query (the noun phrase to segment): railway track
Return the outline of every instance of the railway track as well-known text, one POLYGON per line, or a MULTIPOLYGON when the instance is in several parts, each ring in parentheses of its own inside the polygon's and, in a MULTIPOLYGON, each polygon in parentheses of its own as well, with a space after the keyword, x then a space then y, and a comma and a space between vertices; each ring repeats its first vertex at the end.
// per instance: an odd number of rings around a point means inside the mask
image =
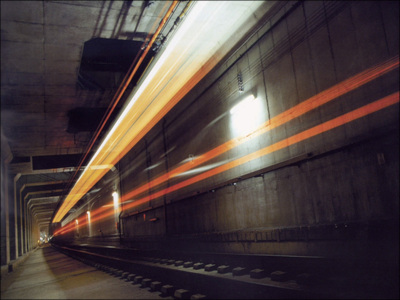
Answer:
POLYGON ((151 292, 160 292, 163 296, 181 299, 326 299, 381 298, 386 295, 382 291, 382 285, 377 282, 371 285, 371 280, 360 279, 359 275, 348 271, 355 268, 354 262, 350 263, 319 257, 309 257, 254 255, 221 254, 215 253, 170 253, 159 251, 143 251, 104 246, 98 247, 84 245, 71 247, 53 245, 56 249, 70 256, 110 274, 148 289, 151 292))

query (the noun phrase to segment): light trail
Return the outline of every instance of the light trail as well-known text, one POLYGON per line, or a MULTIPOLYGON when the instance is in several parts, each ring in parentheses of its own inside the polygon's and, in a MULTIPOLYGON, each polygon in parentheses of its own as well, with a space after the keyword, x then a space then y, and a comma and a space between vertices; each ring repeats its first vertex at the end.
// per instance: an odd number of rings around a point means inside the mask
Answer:
MULTIPOLYGON (((122 83, 119 87, 112 101, 113 105, 108 109, 107 113, 102 119, 99 127, 96 131, 95 136, 91 139, 90 144, 75 173, 70 181, 69 185, 72 183, 73 179, 78 173, 79 170, 105 125, 129 84, 133 77, 136 73, 153 44, 159 33, 177 5, 178 5, 178 1, 173 1, 161 22, 151 38, 149 33, 146 38, 144 44, 148 42, 148 44, 142 53, 138 52, 127 73, 124 78, 122 83)), ((59 222, 63 217, 84 194, 85 193, 74 193, 71 191, 55 215, 53 222, 59 222)), ((102 177, 109 171, 105 169, 100 172, 96 172, 102 177)), ((94 170, 90 167, 85 169, 78 181, 85 174, 86 170, 94 170)), ((164 10, 167 4, 165 4, 160 15, 164 10)), ((89 166, 93 159, 89 162, 89 166)), ((75 185, 72 189, 76 189, 75 185)), ((154 25, 150 32, 152 32, 154 25)))
MULTIPOLYGON (((158 26, 157 30, 154 30, 157 23, 153 23, 152 27, 149 32, 142 45, 146 49, 139 51, 130 66, 130 67, 117 90, 108 108, 106 113, 103 117, 94 135, 90 141, 89 145, 86 150, 84 155, 79 164, 75 172, 69 182, 66 190, 68 190, 74 179, 91 150, 103 129, 106 123, 119 102, 123 94, 127 88, 147 54, 154 42, 160 31, 163 27, 165 23, 178 3, 178 1, 174 1, 171 5, 169 9, 164 17, 158 26), (154 33, 155 34, 150 33, 154 31, 154 33)), ((168 4, 166 3, 157 18, 161 18, 162 15, 168 4)), ((64 213, 66 209, 60 210, 60 215, 64 213)), ((109 168, 111 169, 115 165, 111 165, 109 168)))
POLYGON ((126 105, 89 162, 87 167, 75 183, 52 222, 60 222, 72 207, 107 173, 107 169, 97 170, 90 167, 94 165, 114 165, 175 105, 207 74, 208 74, 239 40, 258 22, 258 18, 253 15, 256 11, 263 15, 270 8, 261 1, 211 1, 207 2, 196 1, 186 15, 185 20, 178 26, 176 31, 154 60, 136 89, 129 95, 126 105), (231 13, 231 18, 224 18, 227 10, 231 13))
MULTIPOLYGON (((352 77, 333 86, 280 114, 274 117, 263 124, 251 134, 233 139, 203 154, 165 174, 137 188, 121 197, 121 203, 129 200, 133 197, 147 191, 156 186, 191 169, 216 157, 251 139, 283 124, 337 98, 381 76, 386 73, 398 68, 399 64, 399 56, 395 56, 385 61, 359 73, 352 77)), ((106 210, 106 208, 102 207, 92 212, 92 217, 106 210)))
MULTIPOLYGON (((381 99, 344 114, 340 116, 325 122, 268 146, 247 155, 241 157, 225 164, 181 182, 165 189, 164 189, 125 205, 123 209, 129 209, 173 192, 193 184, 236 167, 255 159, 272 153, 298 143, 309 139, 323 133, 376 112, 395 104, 399 102, 399 92, 396 92, 381 99)), ((101 220, 114 214, 114 211, 109 211, 100 215, 97 211, 97 216, 91 220, 91 223, 101 220)), ((55 235, 66 233, 74 229, 71 225, 66 227, 56 232, 55 235)), ((87 222, 82 224, 82 226, 88 223, 87 222)))
POLYGON ((376 66, 370 68, 320 93, 276 116, 272 118, 257 128, 254 132, 249 135, 236 138, 229 141, 203 154, 165 174, 147 183, 124 195, 120 200, 123 202, 143 192, 148 191, 148 185, 154 187, 165 182, 171 178, 175 177, 186 171, 206 162, 228 151, 245 142, 250 138, 253 138, 284 124, 295 118, 300 116, 361 86, 379 77, 388 72, 393 70, 399 66, 399 57, 397 56, 376 66))
POLYGON ((138 205, 170 193, 192 184, 228 170, 260 157, 282 149, 310 138, 365 116, 399 102, 399 92, 393 94, 376 101, 326 122, 323 123, 297 134, 247 155, 220 166, 167 188, 148 196, 142 198, 132 203, 126 205, 124 208, 129 209, 138 205))

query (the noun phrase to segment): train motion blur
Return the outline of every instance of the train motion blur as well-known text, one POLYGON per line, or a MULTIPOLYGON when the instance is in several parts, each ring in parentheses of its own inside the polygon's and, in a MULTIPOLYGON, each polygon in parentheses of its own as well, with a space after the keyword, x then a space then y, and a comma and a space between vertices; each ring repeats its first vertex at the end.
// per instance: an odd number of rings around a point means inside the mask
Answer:
POLYGON ((79 175, 65 203, 64 213, 53 220, 50 243, 69 245, 103 245, 149 250, 158 249, 174 251, 365 258, 377 257, 389 265, 398 260, 398 248, 399 188, 399 96, 398 1, 343 1, 255 2, 246 6, 246 17, 238 12, 237 22, 225 22, 231 27, 219 28, 225 5, 237 5, 239 10, 240 2, 208 2, 200 1, 189 7, 187 14, 174 35, 156 56, 88 165, 79 175))

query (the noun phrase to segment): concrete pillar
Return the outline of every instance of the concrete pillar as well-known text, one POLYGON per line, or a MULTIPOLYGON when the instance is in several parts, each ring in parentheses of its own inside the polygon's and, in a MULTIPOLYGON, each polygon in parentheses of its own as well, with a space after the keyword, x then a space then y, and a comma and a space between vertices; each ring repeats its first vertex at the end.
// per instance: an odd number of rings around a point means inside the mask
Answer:
POLYGON ((17 200, 16 198, 17 204, 17 217, 18 235, 18 256, 22 256, 23 254, 22 238, 23 234, 22 225, 22 210, 21 195, 19 189, 17 192, 17 200))
MULTIPOLYGON (((12 260, 18 258, 20 255, 20 249, 19 245, 20 243, 19 234, 20 230, 19 221, 19 214, 18 216, 19 208, 19 204, 17 194, 17 182, 20 176, 20 174, 16 174, 14 178, 14 182, 12 192, 13 190, 13 201, 10 201, 13 203, 13 207, 11 208, 13 211, 13 222, 14 228, 13 235, 12 240, 13 238, 13 247, 15 251, 15 254, 12 253, 11 261, 12 260)), ((10 244, 11 242, 11 229, 10 231, 10 244)), ((11 248, 11 243, 10 246, 11 248)))
POLYGON ((32 213, 33 212, 29 211, 29 240, 28 238, 29 242, 29 250, 31 250, 35 247, 34 246, 32 242, 32 229, 33 231, 32 223, 33 215, 32 217, 32 213))
POLYGON ((30 235, 30 213, 31 213, 27 205, 27 203, 25 203, 26 213, 26 242, 27 252, 31 251, 30 235))
POLYGON ((34 228, 34 218, 32 214, 32 212, 30 212, 29 217, 29 242, 30 248, 31 250, 35 248, 37 244, 37 241, 35 241, 33 236, 34 236, 33 230, 34 228))
POLYGON ((24 248, 24 253, 26 253, 29 251, 28 248, 28 244, 27 237, 28 233, 27 220, 27 202, 25 198, 22 200, 23 206, 22 204, 23 212, 23 223, 24 241, 23 246, 24 244, 23 250, 24 248))
POLYGON ((7 265, 10 261, 10 235, 9 200, 10 202, 9 193, 9 183, 8 166, 10 161, 12 157, 8 156, 10 157, 3 158, 2 156, 1 163, 1 223, 1 265, 7 265))
POLYGON ((19 214, 20 238, 20 244, 19 242, 20 248, 20 256, 21 256, 25 253, 24 250, 24 235, 25 231, 24 224, 24 205, 22 197, 22 194, 19 190, 19 214))
POLYGON ((7 212, 8 218, 8 238, 7 236, 8 243, 7 247, 9 247, 8 256, 9 254, 9 261, 17 259, 17 244, 16 239, 17 235, 16 218, 16 204, 14 195, 13 182, 12 178, 16 175, 15 174, 11 174, 7 171, 8 175, 7 177, 6 196, 5 198, 7 202, 8 208, 7 212))
POLYGON ((36 219, 34 218, 33 217, 32 229, 32 233, 33 245, 36 246, 37 244, 37 242, 40 237, 40 229, 36 219))
POLYGON ((6 191, 7 181, 5 167, 2 159, 1 164, 1 179, 2 177, 1 184, 1 265, 5 265, 8 264, 9 258, 9 230, 8 228, 9 226, 8 199, 6 199, 6 191))
POLYGON ((30 250, 31 250, 35 248, 37 244, 37 240, 34 240, 34 236, 33 231, 35 218, 34 217, 32 214, 32 209, 28 204, 28 224, 29 224, 28 228, 29 236, 29 244, 30 250))
POLYGON ((12 219, 10 219, 10 202, 13 200, 10 197, 12 189, 12 186, 10 190, 10 183, 13 183, 9 173, 9 165, 13 157, 10 148, 2 130, 1 131, 1 224, 1 265, 7 265, 10 261, 10 226, 12 219))

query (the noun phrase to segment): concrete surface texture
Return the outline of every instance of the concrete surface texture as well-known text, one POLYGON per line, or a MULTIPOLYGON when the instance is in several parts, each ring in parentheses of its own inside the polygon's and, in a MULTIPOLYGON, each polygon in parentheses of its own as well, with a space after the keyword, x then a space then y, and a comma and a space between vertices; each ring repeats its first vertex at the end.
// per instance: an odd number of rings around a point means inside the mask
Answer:
MULTIPOLYGON (((124 208, 124 217, 122 223, 124 236, 131 239, 165 233, 181 237, 191 236, 187 243, 195 250, 201 249, 192 240, 202 240, 206 251, 218 251, 288 255, 360 256, 368 250, 397 256, 391 225, 373 221, 398 220, 398 161, 398 104, 293 143, 288 142, 307 135, 310 129, 350 114, 356 109, 366 106, 398 90, 398 68, 367 84, 361 84, 360 78, 364 72, 393 57, 398 60, 398 47, 391 42, 397 39, 393 15, 396 10, 394 3, 358 2, 305 1, 293 7, 290 2, 280 13, 289 12, 283 21, 277 16, 258 31, 223 64, 192 90, 184 100, 172 110, 161 124, 120 161, 122 195, 126 195, 169 171, 177 169, 187 161, 193 160, 191 169, 167 180, 149 190, 154 196, 129 210, 128 204, 124 208), (254 109, 238 120, 229 112, 249 95, 256 97, 248 108, 254 109), (246 135, 235 130, 254 120, 264 125, 265 133, 252 129, 246 135), (331 91, 338 90, 349 82, 357 82, 354 90, 332 96, 331 91), (302 110, 309 101, 317 99, 331 99, 311 110, 302 110), (244 92, 238 93, 238 72, 242 76, 244 92), (201 165, 196 165, 196 159, 211 157, 201 165), (390 236, 388 246, 382 241, 386 232, 390 236), (158 197, 159 191, 165 191, 165 197, 158 197), (148 222, 157 217, 160 222, 148 222), (248 173, 254 177, 245 179, 248 173)), ((111 222, 108 218, 100 224, 92 224, 92 232, 98 232, 97 226, 112 228, 111 222)), ((112 193, 105 191, 102 200, 112 193)), ((99 201, 92 207, 105 205, 99 201)), ((96 188, 105 188, 100 183, 96 188)))
MULTIPOLYGON (((63 223, 73 225, 56 239, 79 244, 130 246, 141 249, 184 250, 205 252, 362 258, 383 269, 380 261, 391 267, 398 267, 399 173, 399 1, 277 1, 260 26, 192 89, 90 190, 63 223), (122 215, 112 196, 116 189, 121 198, 122 215), (241 103, 247 104, 238 111, 230 112, 241 103), (388 99, 394 100, 388 107, 384 102, 388 99)), ((54 150, 40 155, 79 153, 78 145, 84 145, 86 133, 78 132, 75 141, 46 133, 10 148, 9 155, 2 151, 2 161, 10 162, 14 153, 21 157, 18 163, 2 164, 2 174, 8 181, 4 185, 6 198, 2 197, 2 230, 8 226, 9 230, 2 231, 2 253, 10 256, 2 265, 26 252, 26 245, 35 246, 38 238, 24 237, 25 223, 29 225, 29 205, 45 220, 43 210, 53 211, 51 194, 37 194, 37 186, 47 185, 53 191, 62 190, 57 181, 66 183, 72 168, 62 169, 63 175, 44 174, 27 175, 14 165, 32 165, 39 155, 35 150, 40 139, 46 140, 45 148, 54 150), (54 139, 60 142, 59 149, 49 147, 54 139), (33 158, 25 163, 24 156, 33 158), (11 212, 4 214, 3 206, 11 212)), ((57 90, 65 99, 50 93, 56 89, 51 84, 43 83, 44 95, 35 110, 60 113, 76 107, 70 101, 66 82, 57 90)), ((31 109, 34 93, 15 99, 5 97, 6 108, 31 109)), ((56 17, 57 8, 71 2, 43 2, 45 20, 66 20, 56 17)), ((56 34, 52 34, 55 24, 43 22, 45 34, 43 49, 48 49, 56 34)), ((57 60, 37 55, 46 66, 52 61, 66 63, 67 55, 60 55, 57 60)), ((101 107, 106 105, 100 96, 98 101, 78 102, 80 106, 101 107)), ((33 117, 22 123, 22 118, 14 117, 17 129, 36 123, 33 117)), ((10 10, 2 10, 2 16, 8 15, 3 24, 15 25, 10 10)), ((11 96, 26 89, 11 82, 9 88, 11 96)), ((9 48, 1 54, 13 62, 20 62, 9 48)), ((79 38, 68 53, 76 52, 87 38, 79 38)), ((51 125, 53 130, 60 135, 62 125, 57 118, 51 125)), ((43 76, 46 82, 58 72, 48 70, 43 76)), ((76 11, 74 5, 60 11, 76 11)), ((76 16, 92 16, 79 10, 76 16)), ((89 26, 88 38, 92 36, 93 28, 89 26)), ((63 113, 61 121, 68 121, 67 115, 63 113)), ((71 73, 69 68, 59 67, 65 72, 71 73)), ((64 41, 59 41, 59 47, 64 49, 64 41)), ((48 126, 49 117, 41 126, 48 126)))
POLYGON ((147 289, 140 288, 140 285, 135 285, 98 270, 79 261, 73 259, 57 251, 49 245, 39 248, 14 272, 10 273, 1 280, 1 299, 173 299, 160 296, 160 292, 151 292, 147 289))
MULTIPOLYGON (((40 233, 47 233, 53 212, 65 185, 75 172, 75 168, 84 154, 107 107, 112 103, 119 86, 131 63, 153 34, 171 5, 171 1, 1 1, 1 23, 2 29, 1 62, 1 150, 2 193, 1 202, 1 265, 5 266, 36 246, 40 233), (82 76, 88 50, 98 47, 97 41, 104 45, 118 44, 116 48, 97 49, 109 62, 105 64, 101 62, 95 76, 102 84, 93 84, 93 78, 87 81, 86 75, 82 76), (126 60, 121 64, 120 44, 137 45, 127 51, 126 60), (119 67, 105 70, 104 65, 111 66, 110 57, 117 58, 119 67), (97 115, 99 119, 92 123, 93 127, 79 125, 97 115), (88 113, 91 117, 82 117, 81 112, 88 113), (43 160, 51 164, 42 164, 43 160)), ((235 26, 239 26, 240 34, 229 26, 215 26, 220 29, 233 30, 231 39, 226 33, 227 44, 215 36, 216 41, 210 43, 211 36, 206 33, 204 41, 196 34, 196 42, 220 47, 219 54, 229 51, 239 38, 274 5, 275 1, 235 1, 231 3, 222 1, 213 5, 228 5, 220 10, 231 18, 218 18, 218 25, 224 20, 234 21, 235 26), (240 25, 239 18, 250 4, 260 8, 240 25)), ((182 19, 182 13, 193 1, 179 1, 162 32, 170 38, 174 30, 170 31, 177 21, 182 19)), ((140 72, 137 72, 128 86, 112 115, 116 115, 135 85, 140 72)), ((201 20, 201 24, 214 24, 201 20)), ((98 147, 100 137, 93 146, 98 147)), ((183 40, 182 47, 188 42, 183 40)), ((191 58, 200 58, 199 54, 191 58)), ((148 64, 142 63, 143 69, 148 64)), ((211 15, 204 12, 203 16, 211 15)))

